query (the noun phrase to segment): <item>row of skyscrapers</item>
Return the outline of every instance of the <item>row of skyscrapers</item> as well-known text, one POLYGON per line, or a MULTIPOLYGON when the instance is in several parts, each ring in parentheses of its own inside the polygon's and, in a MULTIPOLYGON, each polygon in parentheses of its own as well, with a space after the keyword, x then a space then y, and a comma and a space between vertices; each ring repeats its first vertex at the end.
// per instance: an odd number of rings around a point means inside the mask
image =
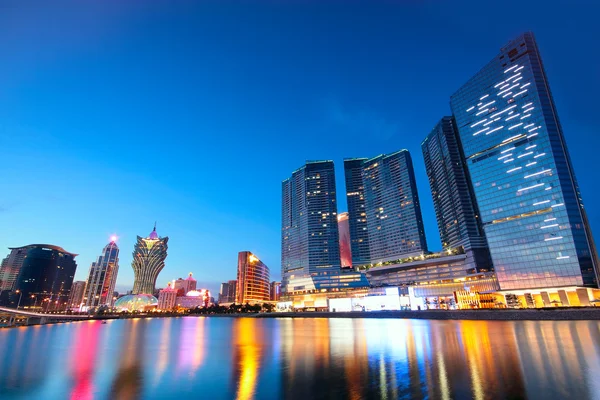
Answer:
MULTIPOLYGON (((88 308, 102 306, 113 307, 116 299, 115 286, 119 268, 119 248, 116 242, 117 238, 113 236, 96 261, 91 264, 87 281, 72 282, 77 268, 76 258, 77 254, 71 253, 58 246, 46 244, 34 244, 10 249, 10 254, 0 263, 0 303, 46 310, 60 310, 82 306, 88 308)), ((134 273, 134 284, 132 292, 135 295, 154 295, 157 276, 166 264, 168 237, 159 237, 155 227, 147 237, 138 237, 134 248, 132 266, 134 273)))
MULTIPOLYGON (((119 296, 115 289, 119 266, 119 249, 116 236, 112 237, 96 261, 90 265, 87 281, 74 281, 77 264, 75 260, 77 254, 71 253, 58 246, 43 244, 34 244, 11 249, 9 254, 0 265, 0 303, 21 307, 50 311, 70 309, 83 311, 100 307, 135 310, 157 307, 162 310, 206 306, 212 301, 208 289, 196 289, 196 281, 191 274, 185 279, 175 280, 162 290, 156 290, 156 283, 159 273, 164 269, 169 237, 159 237, 155 227, 147 237, 138 236, 134 247, 132 265, 134 276, 133 290, 125 296, 119 296)), ((279 282, 269 282, 269 268, 249 250, 238 253, 237 279, 223 285, 220 302, 261 303, 278 299, 279 282)))
POLYGON ((407 150, 369 158, 346 159, 344 163, 351 259, 351 270, 340 253, 338 218, 345 223, 346 215, 338 215, 333 161, 310 161, 282 183, 282 294, 289 300, 306 306, 317 305, 321 297, 343 296, 340 292, 367 287, 394 286, 426 304, 432 296, 438 301, 456 299, 460 293, 497 293, 522 297, 529 306, 548 306, 554 303, 587 305, 594 295, 592 288, 598 287, 598 269, 596 249, 546 75, 533 34, 525 33, 503 47, 497 55, 450 98, 452 116, 442 117, 422 143, 422 151, 431 189, 443 250, 440 254, 428 252, 411 156, 407 150))

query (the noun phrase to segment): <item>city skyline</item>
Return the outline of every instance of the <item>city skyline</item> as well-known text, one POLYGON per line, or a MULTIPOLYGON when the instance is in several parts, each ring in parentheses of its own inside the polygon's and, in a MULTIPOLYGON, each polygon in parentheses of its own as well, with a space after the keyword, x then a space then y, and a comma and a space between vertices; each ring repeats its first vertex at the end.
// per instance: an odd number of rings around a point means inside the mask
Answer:
MULTIPOLYGON (((10 175, 20 171, 27 159, 22 156, 33 149, 24 144, 8 157, 3 174, 7 179, 1 188, 7 196, 1 206, 4 223, 22 227, 0 235, 0 248, 23 246, 29 243, 51 243, 79 253, 76 280, 86 279, 86 267, 97 257, 97 250, 112 233, 119 235, 119 246, 124 249, 117 287, 120 292, 133 286, 130 251, 137 233, 157 218, 162 230, 171 236, 170 255, 158 283, 194 271, 199 279, 212 281, 211 292, 216 293, 218 284, 235 277, 235 255, 239 249, 250 249, 271 267, 274 279, 279 280, 279 182, 307 159, 333 159, 336 165, 336 175, 338 212, 346 211, 342 158, 354 155, 388 153, 406 147, 412 154, 428 244, 433 251, 439 249, 437 227, 424 166, 420 153, 420 143, 440 116, 449 114, 448 97, 493 56, 497 50, 522 31, 530 29, 535 32, 541 49, 582 193, 587 202, 592 228, 599 228, 600 212, 594 204, 593 168, 586 168, 597 140, 591 133, 597 129, 584 93, 593 93, 599 84, 591 73, 594 62, 575 66, 561 59, 564 43, 575 49, 589 47, 589 39, 582 35, 552 33, 552 21, 511 20, 493 33, 491 28, 475 39, 474 34, 480 23, 473 19, 473 29, 461 34, 452 32, 444 50, 435 45, 431 35, 423 38, 422 46, 438 51, 441 57, 460 53, 461 66, 447 71, 444 77, 433 76, 443 70, 439 66, 418 72, 420 60, 413 60, 414 65, 376 76, 360 67, 343 76, 349 80, 361 76, 371 84, 350 90, 348 86, 333 87, 331 99, 321 93, 316 97, 325 97, 326 109, 333 120, 325 120, 336 127, 319 130, 319 135, 331 134, 318 149, 300 144, 293 154, 277 155, 278 147, 267 146, 268 153, 251 146, 244 150, 265 157, 272 153, 275 167, 259 183, 253 179, 254 169, 223 172, 220 179, 249 183, 261 196, 243 196, 243 202, 226 199, 221 203, 206 202, 211 193, 223 187, 211 185, 202 193, 180 180, 172 182, 142 175, 155 158, 163 166, 167 164, 171 175, 180 171, 188 179, 187 164, 180 162, 171 163, 156 152, 144 153, 145 163, 135 156, 129 161, 108 158, 93 169, 87 163, 88 145, 84 142, 72 144, 69 167, 49 166, 49 174, 65 178, 79 189, 67 196, 50 190, 49 183, 39 182, 39 190, 48 196, 41 205, 37 200, 22 200, 21 185, 10 175), (138 211, 126 200, 109 200, 101 196, 95 201, 88 202, 86 186, 81 186, 82 179, 90 177, 92 186, 103 182, 103 172, 112 179, 116 172, 120 175, 117 198, 131 198, 138 211), (372 88, 385 82, 394 90, 409 85, 399 99, 384 95, 372 88), (99 219, 86 215, 105 206, 115 211, 111 217, 99 219), (377 143, 350 143, 359 136, 376 131, 377 143), (138 191, 152 203, 150 209, 142 203, 133 191, 138 191), (410 117, 400 106, 410 110, 431 108, 410 117), (418 88, 427 74, 432 81, 428 87, 418 88), (200 243, 197 253, 185 251, 200 243), (402 75, 412 73, 413 85, 402 75), (173 208, 189 210, 185 217, 173 208), (55 224, 55 215, 59 215, 64 224, 55 224), (343 96, 349 89, 353 95, 343 96), (80 174, 70 171, 80 168, 80 174)), ((23 137, 36 138, 52 148, 69 140, 77 130, 94 137, 114 140, 124 133, 114 124, 100 124, 97 130, 92 130, 79 118, 66 134, 46 115, 52 108, 34 111, 27 93, 10 95, 16 86, 7 82, 8 98, 20 99, 15 105, 2 102, 7 114, 1 134, 23 133, 23 137), (37 116, 41 117, 38 126, 28 120, 37 116)), ((33 78, 27 68, 18 76, 13 69, 21 60, 9 59, 3 70, 9 78, 24 84, 39 83, 38 79, 55 79, 51 68, 44 77, 33 78)), ((281 130, 283 120, 293 117, 286 111, 276 107, 270 132, 281 130)), ((62 55, 82 55, 82 44, 65 41, 74 48, 59 47, 62 55)), ((307 141, 318 140, 311 132, 312 125, 300 124, 293 132, 307 136, 307 141)), ((73 99, 74 88, 62 78, 58 82, 66 83, 66 107, 73 99)), ((406 31, 395 31, 389 46, 407 46, 398 35, 406 31)), ((117 39, 104 32, 93 32, 101 44, 117 39)), ((316 100, 304 93, 300 101, 314 106, 316 100)), ((322 116, 308 113, 303 118, 322 123, 322 116)), ((366 37, 368 42, 381 39, 381 32, 372 33, 366 37)), ((42 87, 40 102, 47 98, 51 85, 42 87)), ((405 59, 392 57, 390 66, 393 70, 405 59)), ((107 57, 93 45, 89 50, 96 57, 107 57)), ((374 62, 387 61, 380 47, 374 62)), ((118 113, 129 129, 135 122, 118 113)), ((103 105, 105 100, 97 97, 89 106, 103 105)), ((128 140, 121 140, 124 152, 130 150, 128 140)), ((42 66, 48 66, 49 60, 40 54, 42 66)), ((256 140, 263 145, 268 137, 259 136, 256 140)), ((56 46, 57 35, 46 39, 56 46)), ((241 113, 238 117, 247 121, 250 115, 241 113)), ((89 72, 84 61, 80 59, 80 67, 89 72)), ((147 22, 159 17, 146 15, 147 22)), ((25 168, 24 181, 30 176, 25 168)), ((317 35, 324 34, 317 25, 317 35)))

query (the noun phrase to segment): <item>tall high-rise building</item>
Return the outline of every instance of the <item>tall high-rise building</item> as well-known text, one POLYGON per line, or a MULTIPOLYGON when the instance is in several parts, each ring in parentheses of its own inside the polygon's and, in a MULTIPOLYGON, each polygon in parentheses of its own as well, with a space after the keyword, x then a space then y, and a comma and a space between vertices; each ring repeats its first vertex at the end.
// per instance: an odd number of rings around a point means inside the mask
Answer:
POLYGON ((32 246, 23 246, 25 247, 9 248, 10 252, 8 256, 1 261, 0 268, 0 291, 11 291, 19 273, 28 250, 32 246))
POLYGON ((101 255, 91 264, 86 285, 84 297, 84 305, 87 307, 95 307, 105 305, 111 307, 114 303, 113 297, 119 266, 119 249, 116 243, 116 237, 113 236, 110 242, 104 248, 101 255))
POLYGON ((248 251, 243 251, 238 254, 237 282, 236 297, 236 303, 259 303, 270 300, 270 276, 268 267, 252 253, 248 251))
POLYGON ((20 306, 29 306, 42 303, 45 310, 58 310, 66 308, 67 303, 77 266, 75 259, 77 254, 70 253, 57 246, 45 244, 28 245, 28 250, 13 288, 19 291, 20 306))
POLYGON ((272 281, 270 285, 270 300, 273 301, 278 301, 280 300, 281 292, 281 282, 273 281, 272 281))
POLYGON ((344 160, 345 179, 347 202, 349 213, 349 226, 351 245, 352 265, 365 265, 370 263, 370 255, 366 215, 364 192, 364 185, 362 176, 363 172, 362 167, 367 158, 352 158, 344 160))
POLYGON ((458 133, 453 117, 443 117, 434 128, 421 145, 432 194, 435 211, 442 245, 444 249, 453 249, 461 246, 473 255, 477 269, 491 270, 491 261, 483 228, 480 221, 464 158, 458 138, 458 133))
MULTIPOLYGON (((388 155, 382 155, 361 161, 361 175, 362 183, 355 184, 354 188, 361 184, 363 188, 361 194, 353 196, 348 195, 348 210, 351 223, 366 218, 366 239, 364 233, 364 228, 360 233, 360 238, 369 242, 369 258, 368 263, 376 263, 396 260, 402 257, 419 255, 427 251, 427 247, 411 157, 407 150, 402 150, 388 155), (363 201, 356 201, 355 197, 364 197, 363 201)), ((356 174, 354 168, 346 168, 346 174, 356 174)), ((351 224, 350 234, 356 233, 351 224)), ((356 241, 358 237, 352 237, 352 242, 356 241)))
POLYGON ((165 265, 165 260, 167 256, 168 242, 168 237, 160 238, 156 231, 156 225, 147 238, 138 237, 134 248, 132 266, 134 273, 134 279, 133 294, 154 294, 156 281, 159 274, 165 265))
POLYGON ((190 272, 187 278, 185 279, 180 278, 174 281, 173 288, 179 292, 179 296, 185 296, 188 292, 196 290, 197 285, 197 281, 193 278, 193 274, 190 272))
POLYGON ((351 243, 349 225, 349 216, 348 212, 338 213, 338 223, 340 254, 341 268, 352 268, 352 262, 351 243))
POLYGON ((83 303, 83 299, 85 291, 86 283, 85 281, 74 281, 71 287, 68 300, 68 308, 73 309, 78 309, 83 303))
POLYGON ((336 188, 334 166, 333 161, 312 161, 293 172, 292 176, 282 182, 282 292, 286 292, 290 283, 299 290, 308 289, 315 289, 313 277, 320 274, 325 275, 340 271, 339 237, 337 219, 336 188))
POLYGON ((510 42, 485 66, 451 97, 451 103, 481 219, 500 287, 507 290, 590 285, 597 286, 597 256, 590 229, 547 78, 533 34, 525 33, 510 42))

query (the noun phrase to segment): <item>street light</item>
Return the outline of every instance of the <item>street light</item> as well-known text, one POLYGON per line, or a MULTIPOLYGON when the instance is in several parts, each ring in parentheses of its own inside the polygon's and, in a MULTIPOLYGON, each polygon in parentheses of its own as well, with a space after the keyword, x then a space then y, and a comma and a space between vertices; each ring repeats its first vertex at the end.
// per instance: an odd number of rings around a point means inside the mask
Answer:
POLYGON ((21 300, 23 292, 19 290, 16 290, 15 293, 20 293, 19 300, 17 305, 17 309, 16 307, 17 311, 20 305, 21 300))

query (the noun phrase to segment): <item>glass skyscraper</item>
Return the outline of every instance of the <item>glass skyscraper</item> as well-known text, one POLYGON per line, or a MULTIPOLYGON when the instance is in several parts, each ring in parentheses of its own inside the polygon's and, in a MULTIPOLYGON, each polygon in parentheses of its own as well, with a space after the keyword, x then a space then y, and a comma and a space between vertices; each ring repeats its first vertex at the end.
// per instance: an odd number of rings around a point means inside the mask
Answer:
POLYGON ((344 160, 345 180, 346 188, 347 204, 349 212, 349 226, 351 243, 352 265, 365 265, 370 263, 370 255, 364 195, 364 186, 362 176, 362 165, 366 158, 353 158, 344 160))
POLYGON ((339 272, 340 268, 339 236, 337 220, 336 185, 333 161, 312 161, 293 172, 292 176, 282 182, 282 291, 311 290, 315 288, 312 279, 313 275, 339 272), (295 282, 293 287, 288 287, 291 281, 295 282))
POLYGON ((102 255, 98 257, 97 261, 91 264, 85 289, 83 304, 88 307, 95 307, 105 305, 110 307, 114 304, 113 297, 118 271, 119 249, 116 243, 116 238, 112 238, 109 244, 104 247, 102 255))
MULTIPOLYGON (((359 220, 366 219, 366 236, 369 248, 369 258, 368 263, 374 264, 413 255, 419 255, 427 251, 427 247, 411 157, 407 150, 402 150, 392 154, 379 156, 369 159, 362 160, 360 164, 361 174, 361 182, 353 182, 353 186, 348 190, 348 194, 359 193, 358 195, 348 195, 348 210, 351 223, 350 233, 353 243, 357 238, 351 236, 358 231, 352 229, 352 220, 356 224, 359 220), (360 192, 359 187, 364 188, 360 192)), ((356 167, 351 168, 347 164, 346 173, 346 181, 355 181, 356 167)), ((361 229, 357 232, 364 241, 365 229, 361 229)))
POLYGON ((500 286, 503 290, 590 285, 597 286, 597 257, 591 233, 547 79, 533 34, 525 33, 504 46, 497 55, 451 97, 451 103, 481 219, 500 286))
POLYGON ((457 129, 453 117, 443 117, 437 124, 421 145, 430 186, 442 245, 444 249, 453 249, 461 246, 467 251, 471 250, 477 269, 491 270, 491 261, 484 233, 480 221, 464 158, 459 142, 457 129))
POLYGON ((134 248, 132 266, 134 273, 134 279, 133 294, 144 294, 153 295, 157 278, 162 269, 164 268, 167 255, 168 243, 168 237, 159 238, 155 226, 153 230, 147 238, 137 237, 137 241, 134 248))
POLYGON ((46 244, 27 245, 28 250, 14 285, 13 300, 15 304, 24 307, 41 306, 44 311, 58 310, 66 308, 77 265, 75 258, 77 254, 70 253, 60 247, 46 244))

